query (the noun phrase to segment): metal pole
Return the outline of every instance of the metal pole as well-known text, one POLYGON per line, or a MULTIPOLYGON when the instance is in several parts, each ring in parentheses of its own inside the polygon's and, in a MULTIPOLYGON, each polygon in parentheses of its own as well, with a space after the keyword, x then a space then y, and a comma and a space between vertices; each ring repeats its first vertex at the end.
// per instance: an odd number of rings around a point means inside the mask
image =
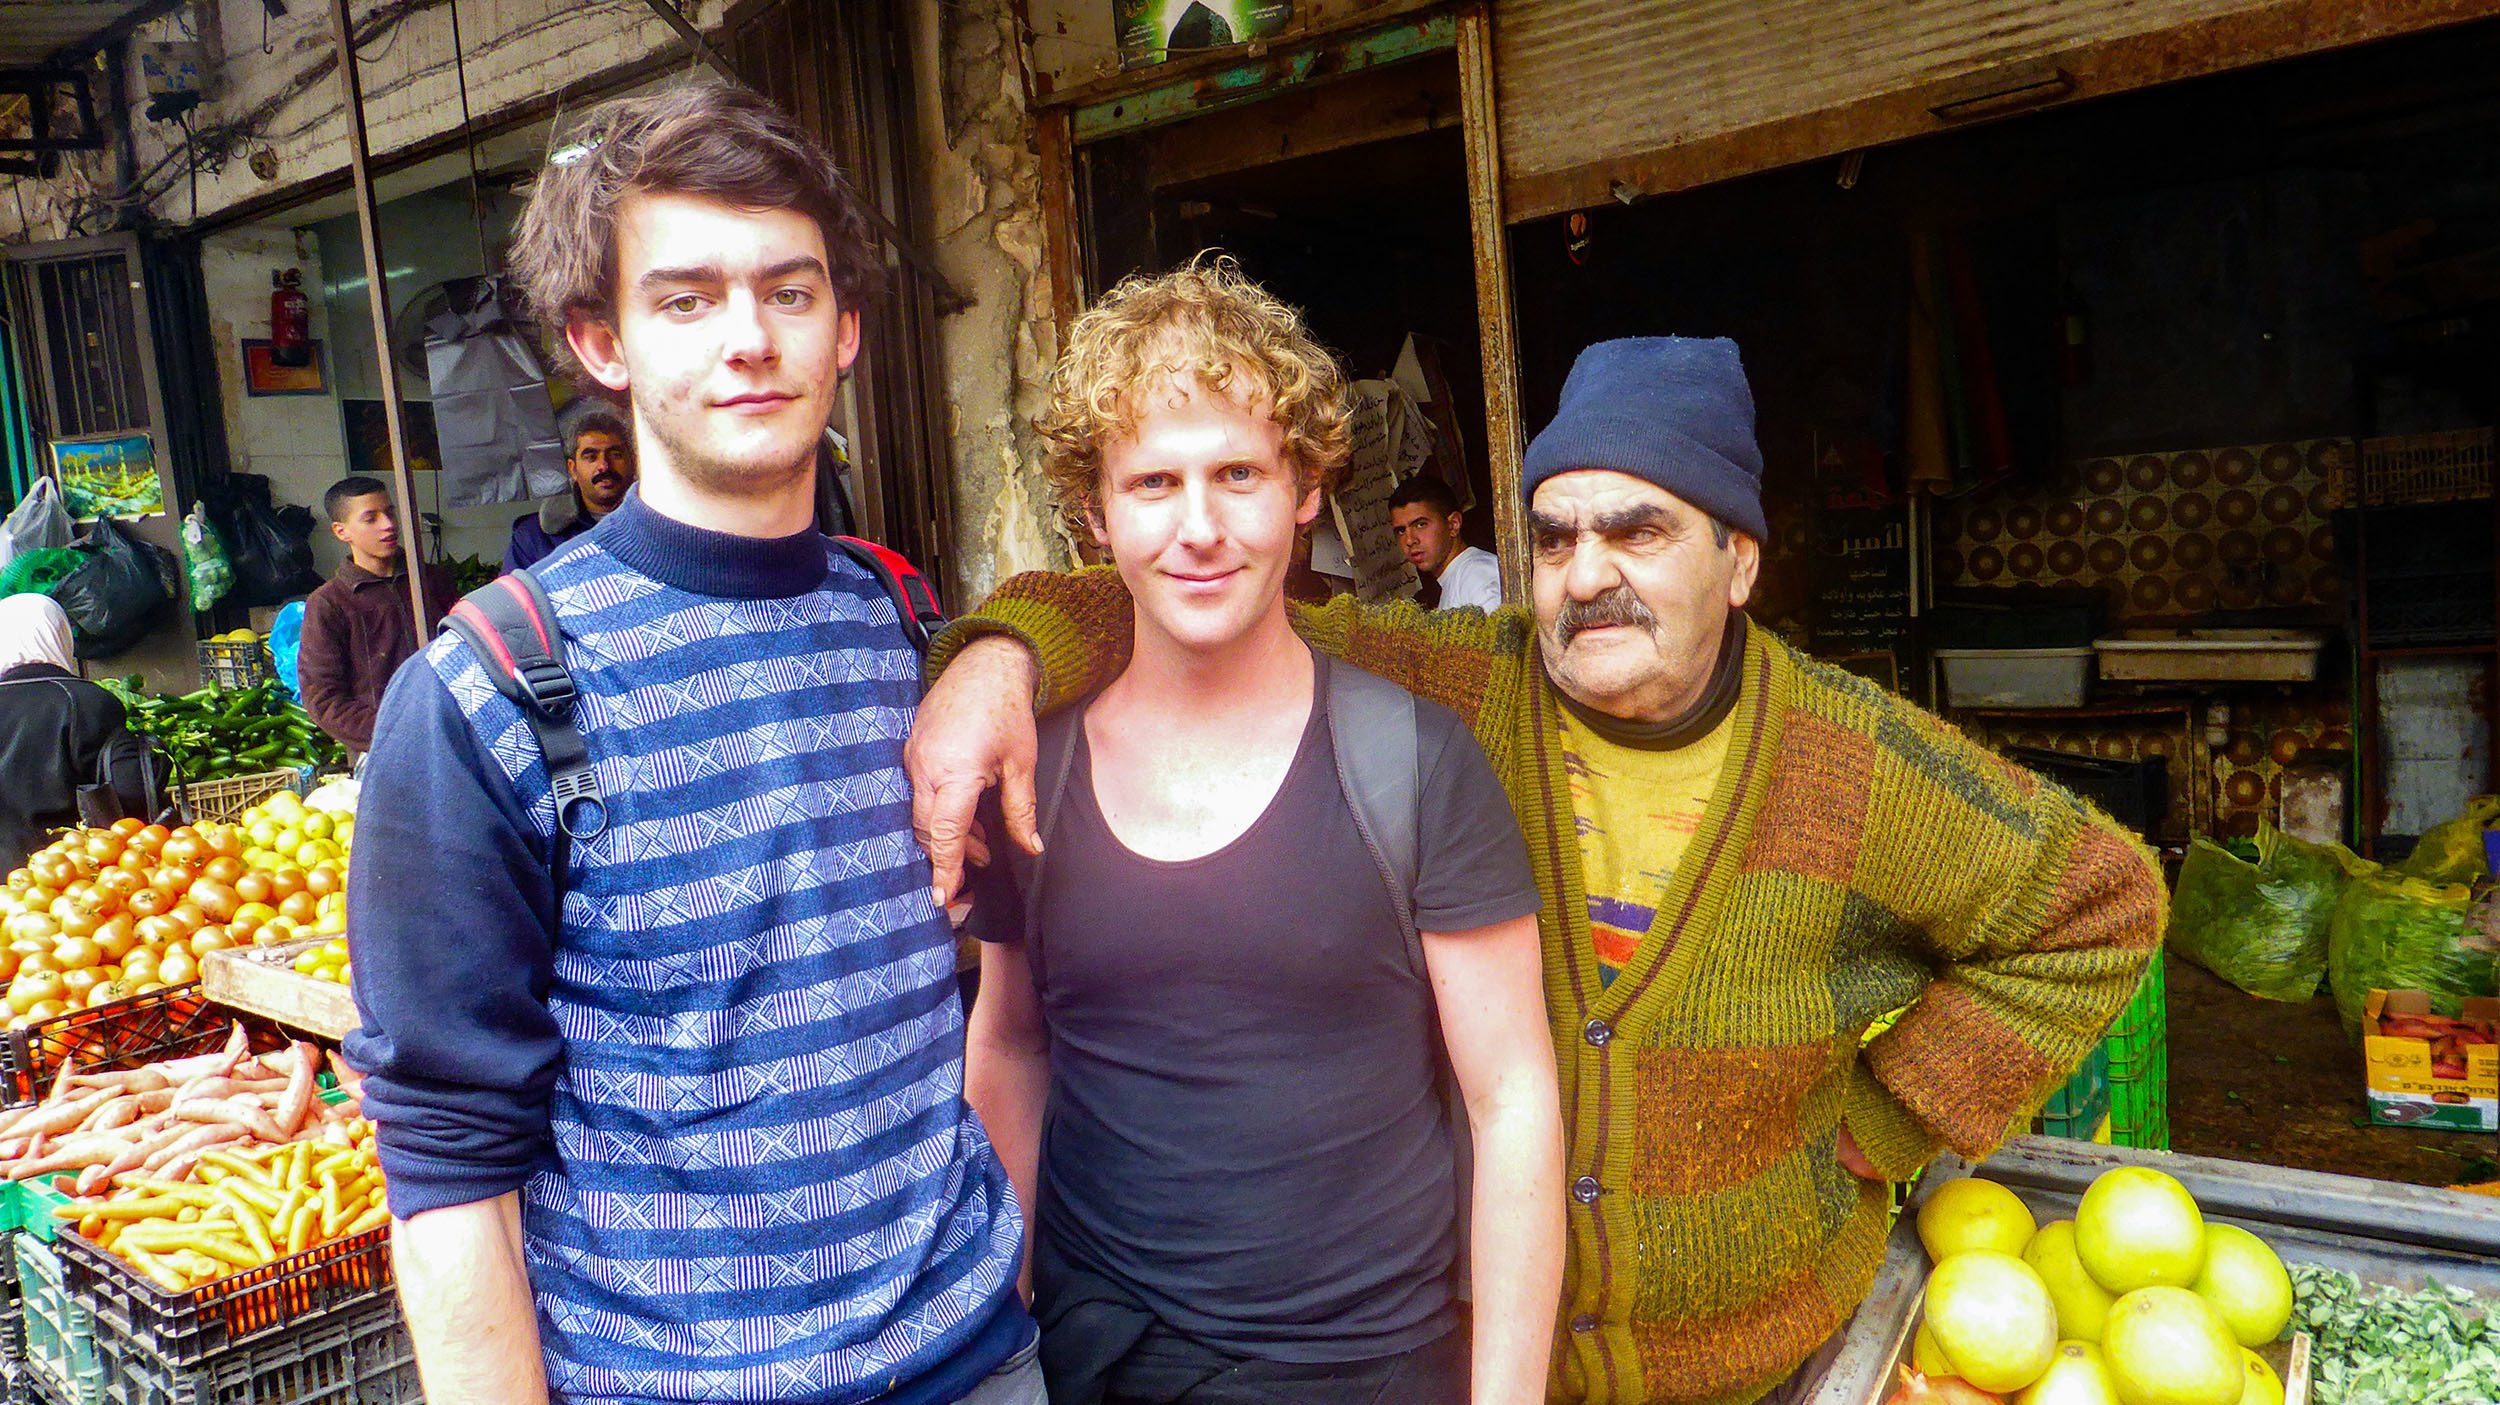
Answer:
POLYGON ((392 350, 391 310, 369 167, 370 156, 348 0, 331 0, 338 70, 345 88, 345 109, 350 129, 351 176, 365 265, 387 436, 392 460, 392 488, 401 530, 408 594, 421 643, 432 621, 421 566, 423 524, 416 514, 412 473, 404 428, 404 412, 392 350))

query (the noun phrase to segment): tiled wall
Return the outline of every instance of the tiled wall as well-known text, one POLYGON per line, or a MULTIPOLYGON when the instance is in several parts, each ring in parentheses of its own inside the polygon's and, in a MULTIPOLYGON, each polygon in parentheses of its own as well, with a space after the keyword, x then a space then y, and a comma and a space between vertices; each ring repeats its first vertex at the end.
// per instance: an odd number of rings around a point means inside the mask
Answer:
POLYGON ((1947 586, 2101 586, 2110 593, 2112 620, 2137 623, 2175 622, 2213 611, 2271 606, 2340 608, 2343 593, 2328 516, 2355 452, 2350 439, 2315 440, 2082 460, 2041 481, 2007 484, 1938 506, 1936 578, 1947 586))

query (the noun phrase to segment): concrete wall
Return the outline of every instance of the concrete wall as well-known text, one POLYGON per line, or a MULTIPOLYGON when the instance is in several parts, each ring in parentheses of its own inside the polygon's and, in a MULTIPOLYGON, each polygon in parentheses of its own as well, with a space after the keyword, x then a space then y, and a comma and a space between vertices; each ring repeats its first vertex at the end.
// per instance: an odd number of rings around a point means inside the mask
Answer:
MULTIPOLYGON (((322 492, 346 472, 337 389, 341 370, 328 309, 317 293, 323 279, 317 242, 310 235, 272 226, 247 226, 205 237, 201 247, 202 275, 217 363, 217 379, 233 469, 268 477, 278 502, 303 504, 319 515, 322 492), (252 397, 244 391, 240 341, 269 337, 270 273, 286 267, 300 267, 309 297, 311 336, 323 344, 326 379, 333 393, 319 396, 252 397)), ((316 529, 311 538, 316 559, 325 575, 344 558, 344 549, 327 532, 316 529)))
MULTIPOLYGON (((348 130, 326 4, 293 4, 286 17, 265 23, 270 53, 263 55, 264 10, 258 0, 201 0, 141 29, 133 44, 191 41, 206 45, 209 98, 190 118, 204 155, 194 207, 181 127, 130 115, 140 180, 136 192, 119 191, 109 152, 75 158, 57 180, 0 180, 0 242, 65 237, 72 217, 127 195, 160 220, 189 225, 252 199, 279 195, 346 170, 348 130), (253 171, 255 155, 276 161, 267 179, 253 171)), ((469 112, 478 119, 680 46, 672 31, 639 0, 470 0, 459 8, 469 112)), ((462 103, 453 63, 452 10, 445 0, 388 0, 356 9, 368 26, 359 64, 371 148, 382 156, 461 127, 462 103)), ((717 25, 724 0, 688 0, 680 8, 701 27, 717 25)), ((135 106, 146 102, 135 46, 129 80, 135 106)), ((87 231, 110 227, 111 219, 90 212, 87 231)))
POLYGON ((1037 161, 1027 118, 1024 47, 1006 0, 966 0, 920 7, 920 30, 912 36, 921 106, 917 146, 935 260, 971 303, 940 323, 954 464, 959 556, 968 593, 976 597, 1017 571, 1062 567, 1072 558, 1042 484, 1038 443, 1032 429, 1057 351, 1048 276, 1043 267, 1037 161))

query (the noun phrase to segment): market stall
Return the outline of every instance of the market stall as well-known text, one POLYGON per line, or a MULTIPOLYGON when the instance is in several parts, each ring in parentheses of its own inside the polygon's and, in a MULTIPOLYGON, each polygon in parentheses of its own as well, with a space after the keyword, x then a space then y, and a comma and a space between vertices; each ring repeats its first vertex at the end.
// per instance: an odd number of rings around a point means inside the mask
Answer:
MULTIPOLYGON (((0 1367, 17 1399, 162 1405, 199 1400, 418 1400, 414 1355, 392 1294, 387 1206, 371 1126, 360 1114, 356 1078, 335 1049, 354 1021, 346 995, 345 874, 354 836, 355 781, 338 778, 312 788, 304 771, 281 769, 186 782, 198 819, 172 827, 131 820, 65 832, 10 874, 0 892, 8 1024, 0 1060, 0 1367)), ((157 704, 163 735, 190 726, 201 755, 235 760, 234 742, 264 737, 254 748, 294 745, 288 721, 257 688, 157 704), (221 730, 253 716, 275 724, 244 735, 221 730)))
POLYGON ((2026 1137, 1976 1167, 1950 1156, 1931 1168, 1911 1209, 1896 1222, 1876 1284, 1842 1336, 1810 1365, 1812 1405, 1875 1405, 1902 1390, 1905 1366, 1921 1378, 1907 1399, 1981 1400, 1929 1385, 1953 1374, 1943 1342, 1995 1357, 1982 1367, 2029 1378, 2004 1390, 2007 1399, 2061 1369, 2026 1405, 2099 1405, 2110 1400, 2343 1404, 2490 1401, 2500 1380, 2500 1216, 2489 1197, 2203 1158, 2026 1137), (1995 1311, 1975 1313, 1967 1302, 1929 1301, 1944 1265, 1977 1250, 2005 1284, 1995 1311), (2185 1325, 2154 1332, 2118 1324, 2152 1305, 2182 1314, 2185 1325), (2093 1280, 2121 1272, 2150 1277, 2151 1296, 2135 1300, 2093 1280), (2240 1283, 2207 1268, 2209 1244, 2228 1245, 2240 1283), (2231 1368, 2200 1398, 2192 1378, 2218 1358, 2231 1368), (2155 1265, 2165 1234, 2173 1245, 2194 1243, 2190 1259, 2155 1265), (2151 1209, 2114 1202, 2117 1190, 2146 1191, 2165 1202, 2151 1209), (2011 1193, 1966 1196, 1972 1178, 2011 1193), (2237 1353, 2244 1345, 2267 1366, 2251 1373, 2237 1353), (2221 1338, 2198 1315, 2200 1302, 2216 1311, 2221 1338), (2252 1234, 2264 1253, 2252 1250, 2223 1226, 2252 1234), (2078 1339, 2099 1348, 2091 1353, 2062 1351, 2078 1339))

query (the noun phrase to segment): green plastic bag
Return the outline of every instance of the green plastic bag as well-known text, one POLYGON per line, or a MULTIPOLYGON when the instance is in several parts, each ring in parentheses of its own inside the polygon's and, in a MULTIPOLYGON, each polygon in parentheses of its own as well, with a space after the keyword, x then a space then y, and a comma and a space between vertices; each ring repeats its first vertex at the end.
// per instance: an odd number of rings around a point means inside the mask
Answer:
POLYGON ((2444 885, 2386 870, 2353 877, 2338 903, 2329 929, 2329 981, 2348 1037, 2360 1039, 2364 1005, 2371 989, 2419 989, 2431 995, 2434 1012, 2455 1017, 2461 997, 2496 994, 2495 952, 2487 935, 2467 921, 2472 893, 2465 885, 2444 885))
POLYGON ((53 587, 87 562, 85 554, 73 548, 37 548, 20 554, 0 574, 0 598, 21 593, 50 594, 53 587))
POLYGON ((193 611, 205 611, 231 590, 234 582, 233 568, 220 536, 205 514, 205 503, 194 506, 183 522, 180 535, 193 611))
POLYGON ((2410 855, 2396 866, 2399 872, 2439 884, 2472 883, 2490 874, 2483 833, 2500 821, 2500 796, 2488 795, 2470 799, 2463 814, 2425 832, 2410 855))
POLYGON ((2261 998, 2298 1003, 2314 998, 2327 973, 2329 927, 2350 874, 2377 869, 2337 845, 2315 845, 2261 824, 2253 864, 2206 839, 2196 840, 2182 864, 2172 895, 2167 941, 2170 948, 2244 991, 2261 998))

